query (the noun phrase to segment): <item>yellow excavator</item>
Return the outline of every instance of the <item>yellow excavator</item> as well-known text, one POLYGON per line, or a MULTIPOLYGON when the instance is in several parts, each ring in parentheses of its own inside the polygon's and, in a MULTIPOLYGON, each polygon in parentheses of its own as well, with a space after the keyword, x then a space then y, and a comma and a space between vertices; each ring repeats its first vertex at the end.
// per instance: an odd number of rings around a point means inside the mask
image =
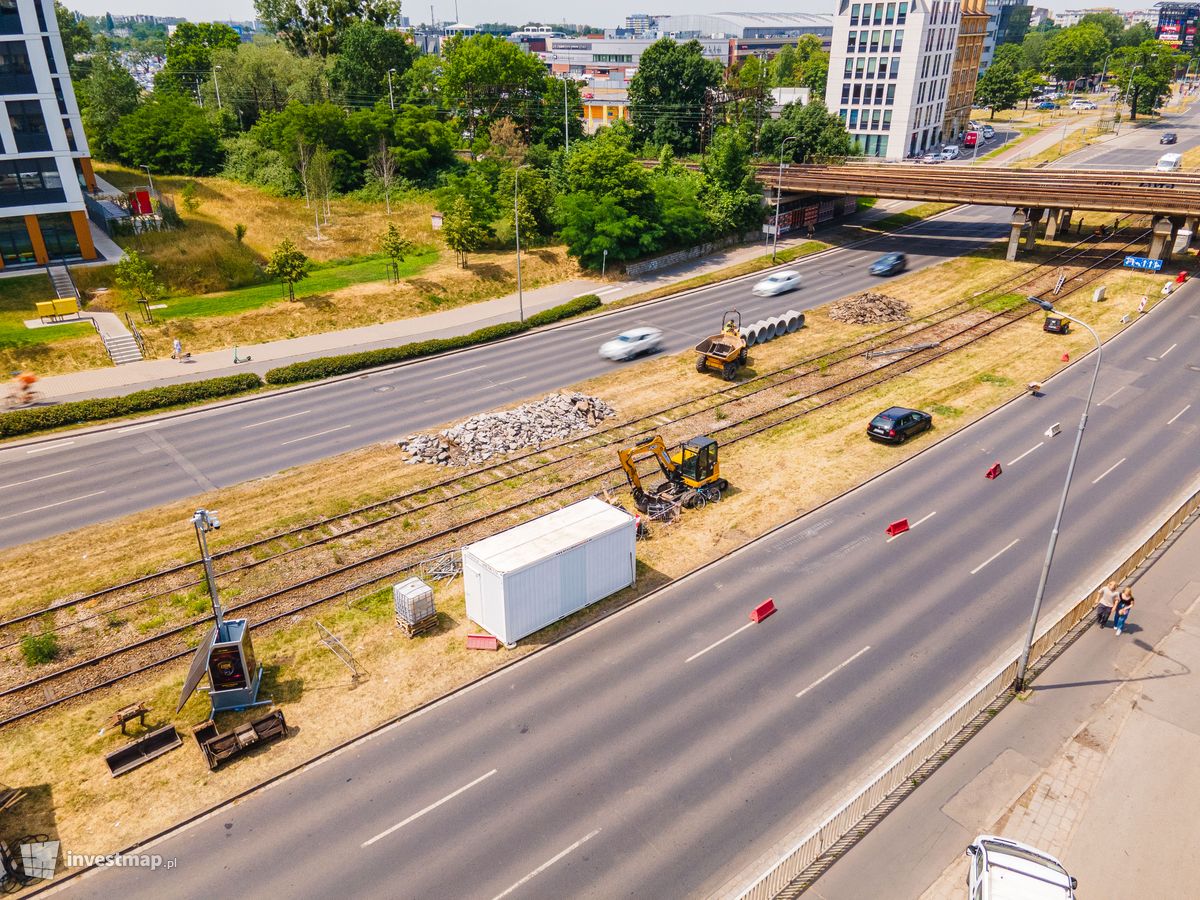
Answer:
POLYGON ((687 508, 697 508, 720 500, 722 491, 728 488, 728 482, 720 476, 717 441, 708 436, 698 436, 683 442, 677 451, 669 452, 661 436, 653 435, 632 446, 618 450, 619 460, 632 489, 634 501, 640 511, 653 517, 678 503, 687 508), (637 469, 637 462, 651 457, 656 461, 665 481, 651 488, 645 485, 637 469))

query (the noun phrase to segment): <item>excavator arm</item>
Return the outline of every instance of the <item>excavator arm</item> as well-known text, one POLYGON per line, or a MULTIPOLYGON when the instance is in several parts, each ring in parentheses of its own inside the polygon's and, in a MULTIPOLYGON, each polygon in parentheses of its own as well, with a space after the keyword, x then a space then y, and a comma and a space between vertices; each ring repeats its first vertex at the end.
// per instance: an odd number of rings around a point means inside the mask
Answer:
POLYGON ((646 491, 636 465, 639 460, 654 457, 664 477, 669 481, 674 481, 676 465, 669 455, 664 442, 660 435, 654 435, 631 447, 623 448, 618 451, 619 462, 632 489, 635 501, 640 509, 654 493, 646 491))

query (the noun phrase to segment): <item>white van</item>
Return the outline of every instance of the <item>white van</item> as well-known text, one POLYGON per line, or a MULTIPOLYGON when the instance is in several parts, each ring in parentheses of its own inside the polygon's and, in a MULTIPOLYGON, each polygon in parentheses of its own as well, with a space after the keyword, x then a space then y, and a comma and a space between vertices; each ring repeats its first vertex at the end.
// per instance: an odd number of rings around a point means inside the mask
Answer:
POLYGON ((1178 171, 1181 167, 1181 163, 1182 155, 1178 153, 1168 153, 1162 155, 1159 159, 1156 166, 1156 171, 1163 172, 1169 172, 1178 171))
POLYGON ((965 851, 971 862, 967 882, 969 900, 1074 900, 1077 880, 1069 875, 1058 860, 1030 846, 1005 838, 981 834, 965 851))

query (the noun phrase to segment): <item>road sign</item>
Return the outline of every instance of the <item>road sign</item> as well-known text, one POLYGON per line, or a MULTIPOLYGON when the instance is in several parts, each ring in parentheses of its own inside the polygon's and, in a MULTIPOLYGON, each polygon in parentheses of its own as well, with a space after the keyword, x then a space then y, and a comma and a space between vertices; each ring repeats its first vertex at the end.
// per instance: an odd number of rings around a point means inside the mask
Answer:
POLYGON ((1149 271, 1158 271, 1162 269, 1163 265, 1163 261, 1154 259, 1132 256, 1126 256, 1123 263, 1124 267, 1149 271))

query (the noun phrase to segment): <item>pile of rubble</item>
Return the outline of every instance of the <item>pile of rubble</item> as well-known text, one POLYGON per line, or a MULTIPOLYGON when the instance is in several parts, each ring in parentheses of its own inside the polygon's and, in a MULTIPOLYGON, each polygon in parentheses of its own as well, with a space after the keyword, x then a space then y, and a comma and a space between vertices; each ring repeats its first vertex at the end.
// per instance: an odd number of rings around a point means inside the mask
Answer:
POLYGON ((477 415, 457 425, 433 435, 425 434, 410 435, 398 441, 398 445, 409 455, 408 464, 425 463, 448 466, 473 464, 568 437, 573 433, 596 427, 598 423, 614 414, 613 408, 600 399, 577 393, 554 394, 507 411, 477 415))
POLYGON ((910 306, 907 302, 879 293, 867 291, 836 302, 829 306, 829 318, 842 322, 853 324, 873 324, 904 320, 909 316, 910 306))

